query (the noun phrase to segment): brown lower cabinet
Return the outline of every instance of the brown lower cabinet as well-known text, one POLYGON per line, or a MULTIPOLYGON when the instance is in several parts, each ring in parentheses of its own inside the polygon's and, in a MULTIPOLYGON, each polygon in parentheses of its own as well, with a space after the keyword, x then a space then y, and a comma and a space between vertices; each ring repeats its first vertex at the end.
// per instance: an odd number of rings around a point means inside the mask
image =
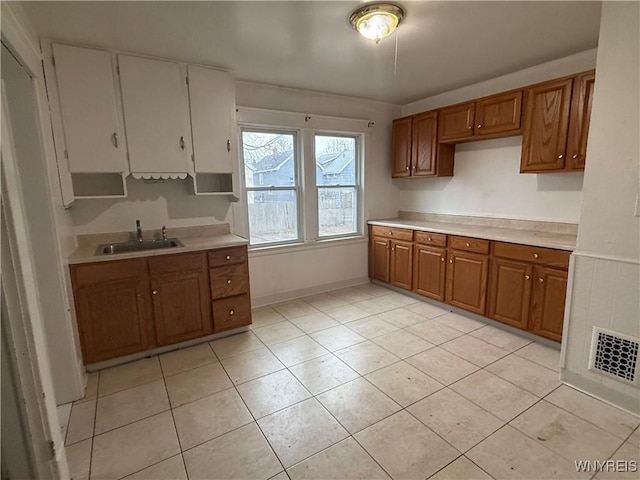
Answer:
POLYGON ((556 341, 561 341, 567 281, 567 274, 570 252, 489 240, 404 229, 390 229, 374 226, 371 230, 370 257, 370 274, 371 278, 410 290, 421 295, 473 312, 556 341))
POLYGON ((212 259, 207 260, 207 252, 176 254, 130 260, 116 260, 70 266, 80 340, 84 363, 90 364, 175 343, 250 324, 251 316, 245 246, 211 251, 229 261, 241 259, 236 269, 246 276, 240 279, 237 272, 224 267, 219 271, 220 275, 227 274, 223 283, 228 286, 227 280, 242 283, 243 287, 235 290, 230 288, 215 299, 212 306, 212 296, 220 282, 217 268, 209 268, 212 259), (234 313, 230 314, 225 303, 232 297, 234 313), (223 303, 216 309, 217 302, 223 303), (230 323, 227 317, 234 317, 230 323))
POLYGON ((536 266, 534 269, 534 276, 529 327, 530 331, 538 335, 557 341, 561 341, 562 335, 565 302, 568 274, 566 270, 562 270, 555 268, 536 266))

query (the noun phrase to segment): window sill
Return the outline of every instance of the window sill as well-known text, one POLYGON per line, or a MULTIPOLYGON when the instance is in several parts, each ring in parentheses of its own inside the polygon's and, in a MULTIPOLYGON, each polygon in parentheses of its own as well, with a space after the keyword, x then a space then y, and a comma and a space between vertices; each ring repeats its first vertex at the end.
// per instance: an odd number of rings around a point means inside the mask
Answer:
POLYGON ((260 247, 258 246, 249 248, 249 257, 260 257, 264 256, 294 253, 296 252, 326 248, 340 247, 355 244, 368 243, 368 236, 364 235, 355 235, 346 237, 322 239, 308 242, 305 243, 301 242, 293 244, 279 245, 275 245, 260 247))

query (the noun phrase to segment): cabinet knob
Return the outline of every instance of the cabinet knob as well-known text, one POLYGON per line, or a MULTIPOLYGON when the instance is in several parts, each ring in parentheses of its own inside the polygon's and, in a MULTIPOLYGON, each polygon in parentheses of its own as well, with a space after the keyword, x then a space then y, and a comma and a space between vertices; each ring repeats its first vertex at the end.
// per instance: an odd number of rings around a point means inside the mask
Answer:
POLYGON ((428 241, 432 241, 432 237, 428 237, 428 241))
POLYGON ((231 259, 230 255, 226 255, 226 260, 230 260, 231 259))
POLYGON ((235 314, 234 310, 230 310, 229 313, 230 316, 233 316, 235 314))
POLYGON ((470 247, 470 243, 467 242, 466 245, 466 247, 470 247))
POLYGON ((445 258, 443 257, 441 257, 441 262, 444 262, 445 260, 445 258))
POLYGON ((478 124, 477 127, 478 128, 482 128, 482 124, 478 124))
POLYGON ((392 231, 390 230, 388 233, 388 235, 392 235, 392 231))
POLYGON ((231 279, 228 279, 226 283, 229 285, 233 282, 232 281, 231 279))
POLYGON ((158 291, 157 290, 153 290, 152 293, 153 295, 157 295, 158 293, 158 291))
POLYGON ((453 263, 453 259, 450 259, 449 262, 451 265, 453 263))
POLYGON ((406 171, 409 171, 409 166, 407 166, 406 169, 406 171))
POLYGON ((565 156, 561 154, 559 156, 558 154, 558 159, 561 159, 565 156))
POLYGON ((530 276, 529 275, 525 275, 525 279, 528 280, 530 279, 530 276))
POLYGON ((137 293, 136 295, 139 299, 142 295, 141 293, 137 293))
POLYGON ((473 128, 472 124, 471 126, 470 124, 468 127, 469 130, 473 128))
POLYGON ((574 154, 573 156, 572 154, 572 159, 577 159, 578 158, 578 154, 574 154))
POLYGON ((533 256, 536 260, 537 259, 539 258, 539 254, 535 253, 534 252, 533 256))
POLYGON ((544 279, 541 277, 538 279, 539 283, 544 283, 544 279))
POLYGON ((391 250, 394 251, 395 249, 395 247, 392 247, 391 250))

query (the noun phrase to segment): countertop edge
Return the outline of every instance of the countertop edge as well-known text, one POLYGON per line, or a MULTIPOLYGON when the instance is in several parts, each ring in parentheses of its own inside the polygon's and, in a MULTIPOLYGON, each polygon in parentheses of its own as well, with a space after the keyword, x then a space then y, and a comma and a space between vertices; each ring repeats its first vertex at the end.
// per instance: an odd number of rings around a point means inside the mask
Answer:
POLYGON ((568 234, 546 233, 533 232, 525 230, 510 229, 502 227, 474 226, 468 227, 454 224, 444 227, 440 223, 433 226, 428 222, 424 222, 407 220, 386 220, 370 220, 366 223, 370 225, 408 229, 453 235, 468 236, 482 239, 527 245, 531 246, 569 251, 574 251, 576 247, 576 242, 565 239, 553 238, 559 236, 568 237, 568 234), (495 233, 488 234, 481 229, 492 229, 495 233))
POLYGON ((248 240, 242 237, 231 234, 225 234, 204 239, 196 237, 180 239, 184 246, 165 249, 107 255, 95 255, 95 251, 99 244, 82 246, 78 247, 66 260, 69 265, 96 263, 121 260, 127 260, 160 256, 218 249, 239 246, 244 246, 248 245, 248 240))

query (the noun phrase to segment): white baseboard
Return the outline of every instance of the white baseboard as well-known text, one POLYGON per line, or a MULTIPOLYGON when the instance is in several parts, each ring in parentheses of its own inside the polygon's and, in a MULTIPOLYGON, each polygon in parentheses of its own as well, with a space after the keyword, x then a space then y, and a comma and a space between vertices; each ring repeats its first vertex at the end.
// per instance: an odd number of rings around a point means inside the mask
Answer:
POLYGON ((609 404, 626 411, 636 416, 640 416, 640 401, 637 396, 630 396, 609 388, 601 384, 569 371, 565 369, 561 369, 560 376, 561 381, 569 386, 609 404))
POLYGON ((342 288, 365 284, 371 282, 368 277, 360 277, 342 281, 329 283, 306 288, 302 289, 294 290, 273 295, 265 296, 257 298, 252 298, 252 307, 259 307, 296 299, 301 297, 308 296, 342 288))

